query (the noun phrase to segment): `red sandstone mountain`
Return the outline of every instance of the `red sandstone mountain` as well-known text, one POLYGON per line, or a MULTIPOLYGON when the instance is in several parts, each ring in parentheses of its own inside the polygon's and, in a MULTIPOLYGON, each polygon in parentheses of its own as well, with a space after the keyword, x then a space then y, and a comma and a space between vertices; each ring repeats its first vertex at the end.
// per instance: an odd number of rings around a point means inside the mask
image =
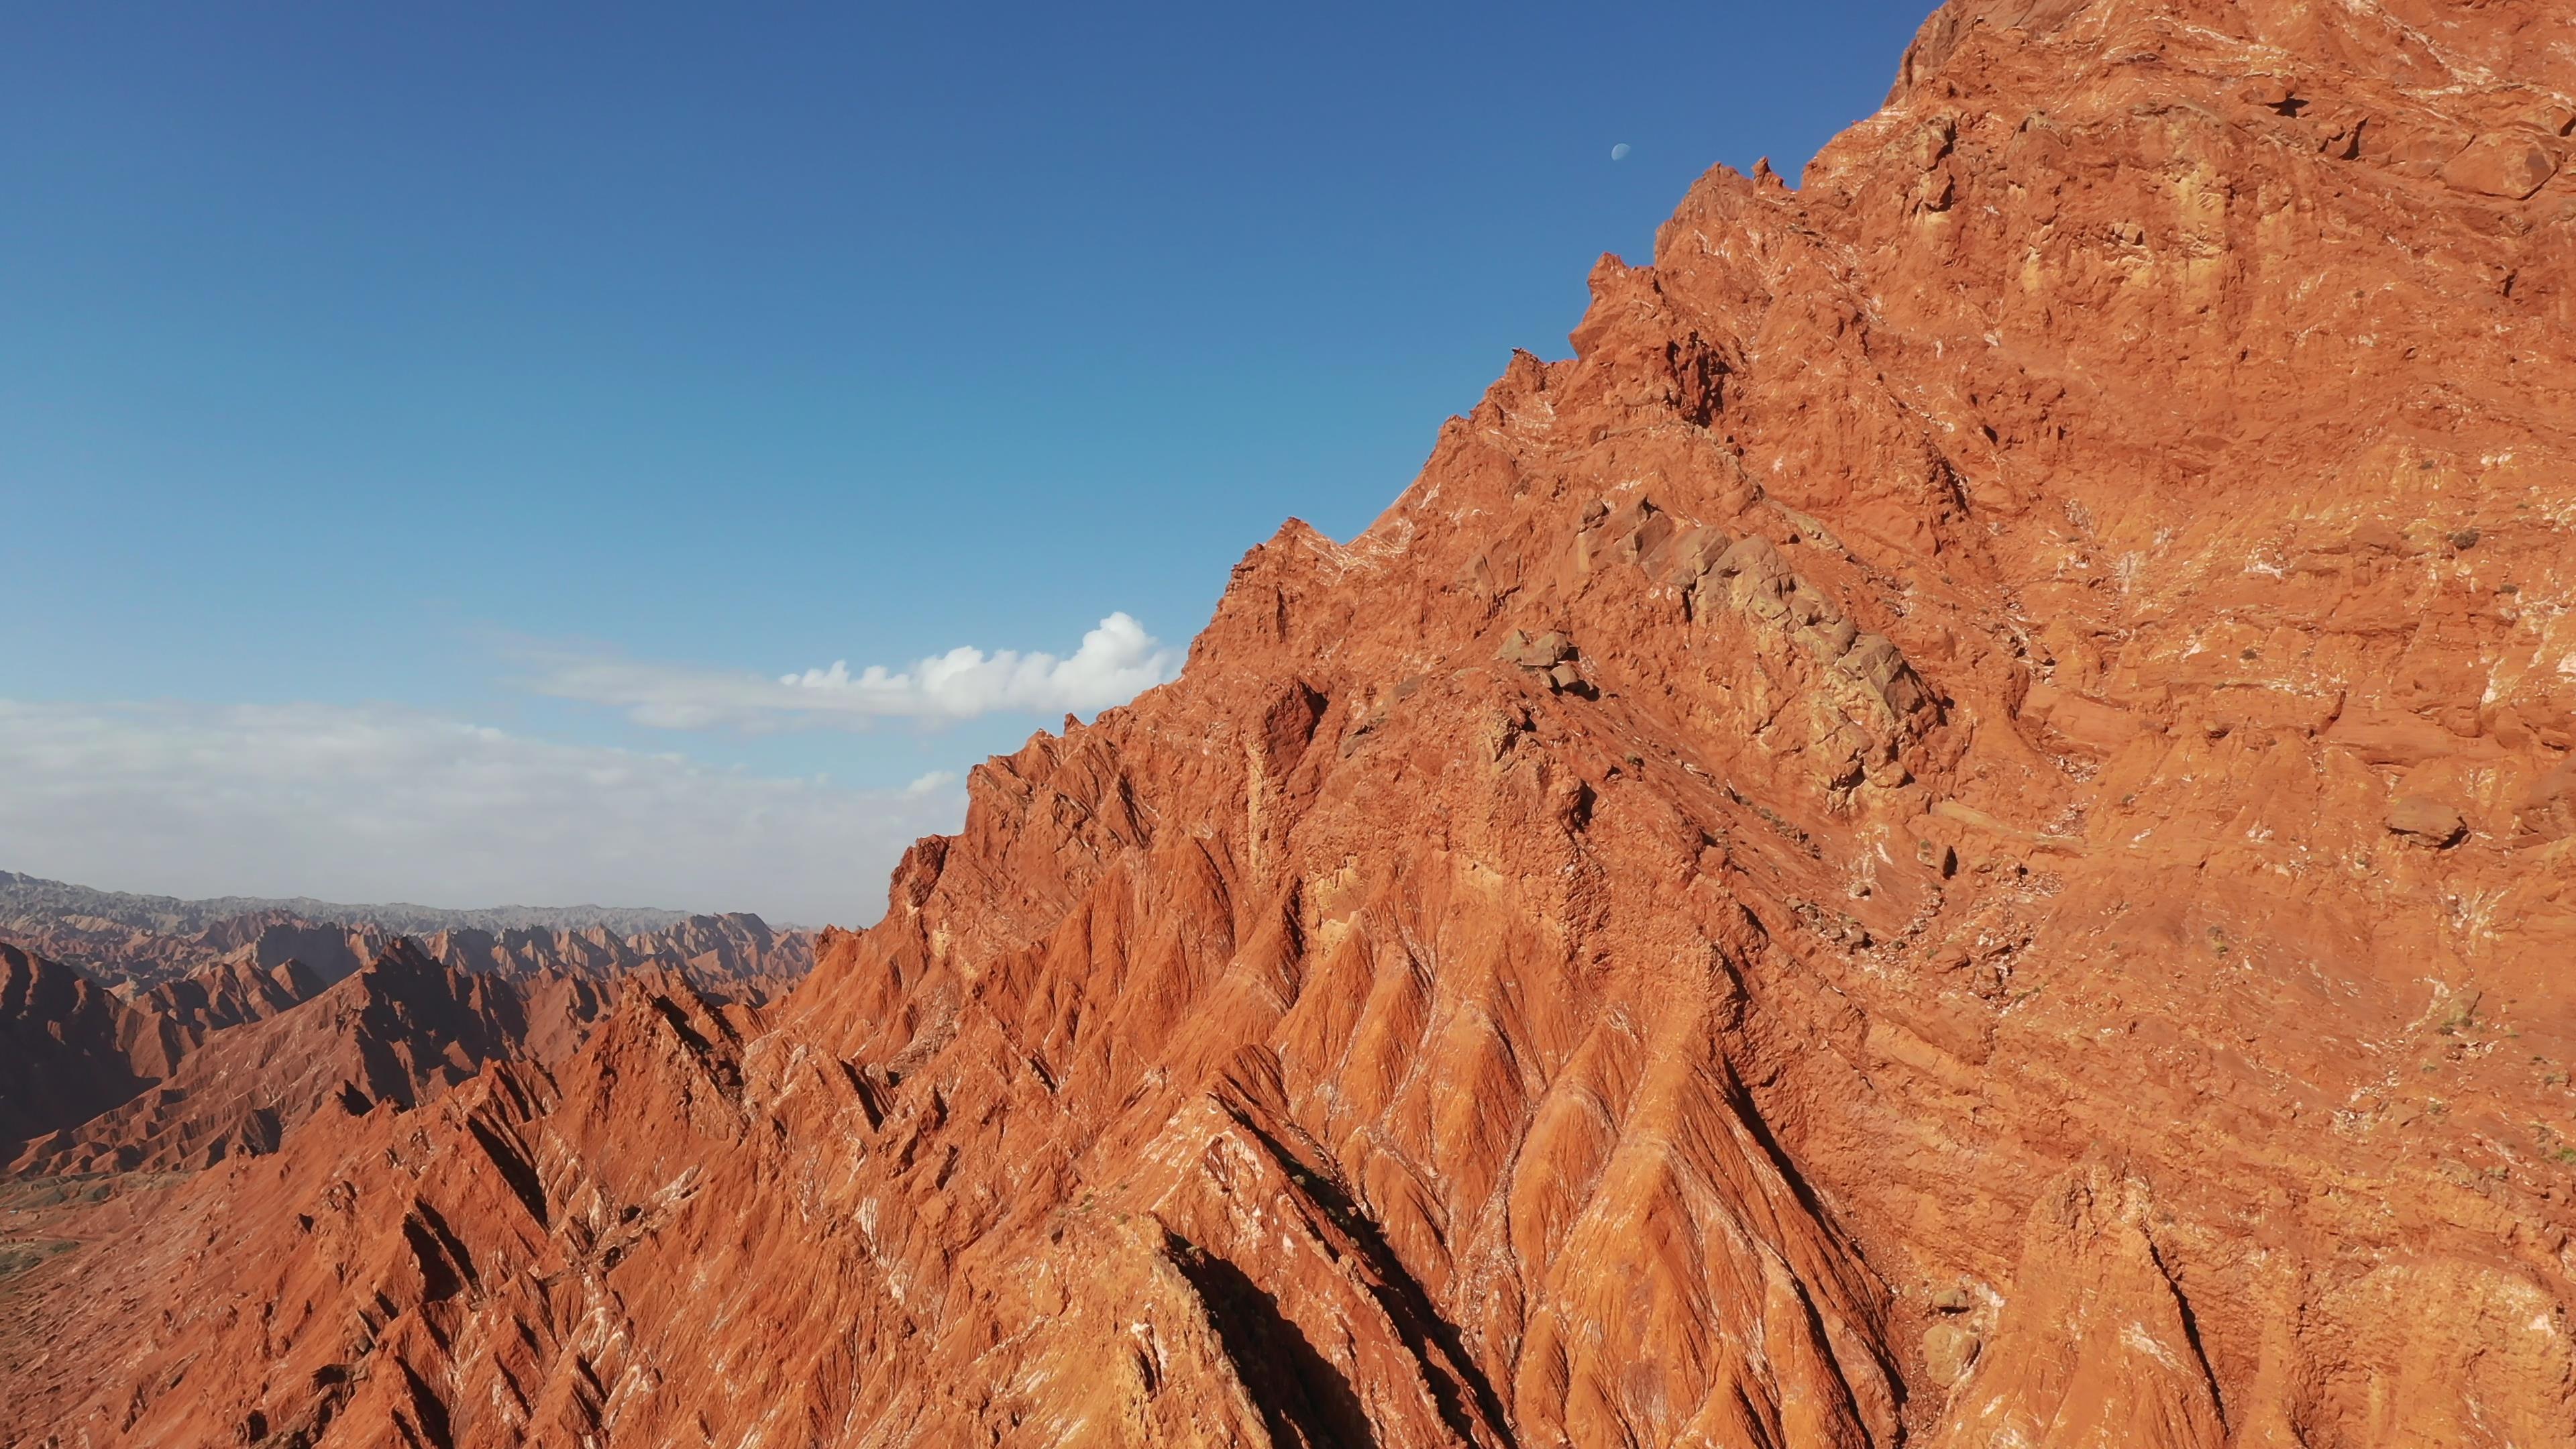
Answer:
POLYGON ((125 1036, 128 1014, 112 994, 79 973, 6 943, 0 943, 0 1159, 22 1141, 84 1120, 137 1093, 150 1078, 138 1072, 125 1036))
POLYGON ((287 1132, 328 1105, 361 1114, 381 1100, 409 1108, 473 1076, 486 1061, 521 1059, 550 1063, 576 1047, 605 1007, 600 987, 586 979, 550 971, 510 975, 469 973, 438 962, 407 940, 398 939, 375 962, 312 997, 214 1034, 138 1095, 28 1144, 11 1168, 20 1176, 205 1167, 238 1153, 274 1152, 287 1132))
POLYGON ((1347 546, 1294 524, 1245 558, 1179 682, 975 771, 965 830, 911 851, 876 928, 825 936, 815 976, 772 1007, 714 1006, 678 980, 629 993, 588 1045, 553 1068, 497 1066, 414 1112, 382 1105, 103 1209, 98 1237, 0 1288, 0 1410, 33 1443, 2138 1446, 2576 1445, 2576 984, 2576 178, 2567 174, 2576 20, 2558 6, 2430 0, 1960 0, 1927 23, 1884 110, 1828 146, 1798 188, 1714 171, 1685 197, 1644 268, 1604 260, 1570 361, 1518 358, 1387 515, 1347 546))
POLYGON ((473 972, 553 971, 603 982, 646 970, 670 970, 688 977, 700 991, 765 999, 787 991, 811 969, 813 936, 805 931, 774 932, 757 914, 697 915, 668 927, 623 937, 604 928, 576 930, 515 929, 497 932, 460 928, 415 937, 426 953, 459 970, 473 972))
POLYGON ((234 1153, 274 1151, 285 1132, 328 1101, 419 1103, 493 1060, 556 1061, 571 1051, 631 977, 674 973, 720 996, 770 997, 796 981, 810 965, 810 936, 772 931, 756 915, 703 916, 626 937, 604 929, 438 930, 415 941, 369 924, 321 924, 269 910, 218 919, 186 938, 120 925, 18 912, 4 930, 35 940, 68 940, 87 957, 87 974, 7 945, 0 1031, 17 1048, 0 1072, 0 1160, 20 1176, 201 1167, 234 1153))
POLYGON ((327 977, 294 956, 265 967, 251 956, 223 960, 191 976, 175 978, 134 994, 119 1038, 138 1071, 155 1078, 168 1077, 183 1057, 200 1046, 214 1033, 264 1020, 319 995, 331 981, 349 973, 334 971, 327 977))

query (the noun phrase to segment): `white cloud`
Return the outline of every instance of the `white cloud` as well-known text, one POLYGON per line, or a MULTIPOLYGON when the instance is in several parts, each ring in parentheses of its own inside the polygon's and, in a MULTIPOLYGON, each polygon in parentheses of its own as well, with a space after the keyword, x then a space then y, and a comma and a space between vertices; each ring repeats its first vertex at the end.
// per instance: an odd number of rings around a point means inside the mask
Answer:
POLYGON ((1174 677, 1181 659, 1126 613, 1116 611, 1087 633, 1072 656, 1005 650, 990 653, 963 646, 897 670, 875 664, 853 673, 846 661, 776 677, 591 657, 554 660, 534 687, 546 694, 624 708, 637 723, 659 728, 696 729, 727 725, 756 729, 794 722, 832 723, 855 728, 886 717, 950 723, 993 713, 1086 714, 1114 706, 1174 677))
POLYGON ((965 803, 954 776, 941 771, 896 790, 868 791, 709 767, 676 756, 547 742, 413 710, 386 707, 0 703, 0 866, 97 886, 190 896, 240 893, 462 905, 586 903, 761 912, 775 920, 863 925, 882 911, 888 873, 903 849, 919 835, 956 828, 965 803))

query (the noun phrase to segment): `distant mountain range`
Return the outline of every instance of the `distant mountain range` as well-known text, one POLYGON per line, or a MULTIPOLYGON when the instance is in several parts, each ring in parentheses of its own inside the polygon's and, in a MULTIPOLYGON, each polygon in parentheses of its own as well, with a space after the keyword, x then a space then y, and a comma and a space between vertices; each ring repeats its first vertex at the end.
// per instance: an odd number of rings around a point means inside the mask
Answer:
POLYGON ((812 962, 812 933, 774 927, 749 912, 712 915, 636 909, 507 907, 448 912, 408 904, 355 906, 313 900, 235 897, 195 900, 107 891, 0 871, 0 942, 12 942, 128 997, 228 967, 272 968, 297 960, 327 983, 359 970, 403 938, 416 942, 431 958, 468 973, 558 972, 604 980, 649 967, 679 970, 719 994, 774 995, 804 975, 812 962))
POLYGON ((572 1051, 634 982, 718 1003, 757 1003, 779 997, 812 968, 813 935, 772 929, 756 915, 520 908, 441 913, 417 906, 345 906, 303 898, 190 900, 103 891, 12 873, 0 874, 0 1161, 12 1175, 182 1170, 271 1151, 303 1120, 334 1103, 361 1115, 378 1101, 417 1106, 499 1060, 550 1064, 572 1051))
POLYGON ((314 923, 368 925, 403 934, 455 929, 576 931, 602 927, 624 936, 663 929, 689 919, 691 912, 635 907, 506 905, 476 909, 449 909, 408 903, 348 904, 303 897, 279 898, 232 896, 195 899, 102 890, 0 869, 0 925, 21 918, 85 917, 159 934, 193 934, 220 920, 249 914, 287 914, 314 923))

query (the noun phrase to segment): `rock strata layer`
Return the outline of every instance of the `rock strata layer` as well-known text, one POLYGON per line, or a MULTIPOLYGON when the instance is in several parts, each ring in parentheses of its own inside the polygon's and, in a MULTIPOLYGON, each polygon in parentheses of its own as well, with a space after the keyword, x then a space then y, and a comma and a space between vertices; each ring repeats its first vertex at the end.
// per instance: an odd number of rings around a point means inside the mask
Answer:
MULTIPOLYGON (((0 927, 0 1038, 12 1051, 0 1068, 0 1161, 21 1176, 200 1168, 233 1153, 271 1151, 325 1100, 421 1102, 495 1059, 557 1060, 579 1045, 612 1000, 637 976, 675 974, 722 999, 768 999, 810 970, 811 935, 772 931, 755 915, 698 916, 627 937, 599 928, 576 930, 447 928, 407 938, 370 925, 321 924, 272 911, 216 919, 191 936, 169 936, 96 918, 21 910, 0 927), (78 970, 6 939, 69 944, 82 962, 78 970)), ((40 881, 53 892, 100 894, 40 881)))
POLYGON ((1923 27, 1885 109, 1827 146, 1802 180, 1714 171, 1690 190, 1642 267, 1604 258, 1568 361, 1519 356, 1383 518, 1347 545, 1294 523, 1245 557, 1179 681, 975 770, 965 828, 909 852, 875 928, 824 935, 814 975, 779 1003, 724 1003, 673 977, 627 993, 580 1051, 488 1068, 420 1108, 357 1102, 250 1157, 105 1205, 131 1225, 0 1285, 0 1413, 35 1443, 787 1445, 2278 1446, 2576 1445, 2576 985, 2576 179, 2567 174, 2576 20, 2558 6, 2407 0, 1953 0, 1923 27))

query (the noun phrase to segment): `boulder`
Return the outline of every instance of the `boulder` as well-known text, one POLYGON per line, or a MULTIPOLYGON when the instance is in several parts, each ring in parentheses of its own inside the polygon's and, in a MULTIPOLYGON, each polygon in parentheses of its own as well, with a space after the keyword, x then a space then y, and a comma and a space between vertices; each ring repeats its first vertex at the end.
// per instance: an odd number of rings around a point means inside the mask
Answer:
POLYGON ((2441 167, 2440 179, 2457 190, 2515 201, 2530 197, 2551 179, 2560 163, 2550 149, 2526 134, 2497 133, 2480 136, 2441 167))
POLYGON ((2518 808, 2517 819, 2522 828, 2546 838, 2557 839, 2576 834, 2576 753, 2571 753, 2533 784, 2518 808))
POLYGON ((1516 628, 1506 636, 1497 654, 1498 659, 1526 668, 1546 669, 1572 657, 1574 649, 1571 639, 1561 632, 1551 631, 1533 637, 1516 628))
POLYGON ((2436 847, 2446 847, 2459 841, 2467 832, 2466 822, 2459 811, 2444 803, 2424 796, 2411 795, 2400 797, 2391 804, 2385 823, 2390 831, 2436 847))
POLYGON ((1974 1363, 1982 1342, 1979 1334, 1965 1322, 1945 1320, 1933 1324, 1924 1334, 1923 1345, 1927 1372, 1935 1384, 1946 1386, 1958 1383, 1974 1363))

